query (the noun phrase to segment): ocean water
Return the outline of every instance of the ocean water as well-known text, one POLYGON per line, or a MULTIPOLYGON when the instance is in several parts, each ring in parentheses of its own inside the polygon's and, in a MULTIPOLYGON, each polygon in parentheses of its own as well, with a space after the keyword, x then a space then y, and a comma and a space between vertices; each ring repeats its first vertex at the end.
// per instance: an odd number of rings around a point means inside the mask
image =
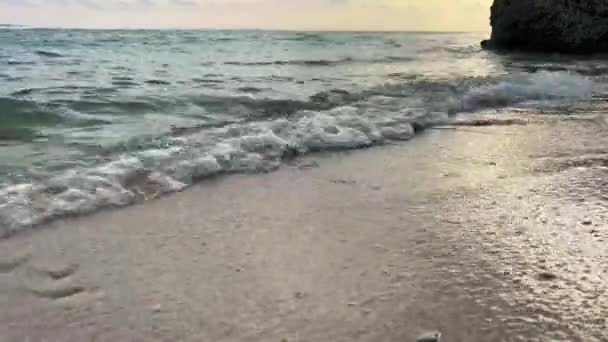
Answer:
POLYGON ((124 206, 178 190, 215 175, 244 172, 271 172, 287 159, 317 151, 355 149, 407 141, 428 127, 447 124, 455 117, 484 112, 539 112, 557 116, 601 108, 608 79, 608 64, 603 59, 492 53, 478 48, 484 34, 454 33, 341 33, 247 31, 119 31, 24 29, 0 29, 0 237, 60 216, 82 214, 105 207, 124 206))

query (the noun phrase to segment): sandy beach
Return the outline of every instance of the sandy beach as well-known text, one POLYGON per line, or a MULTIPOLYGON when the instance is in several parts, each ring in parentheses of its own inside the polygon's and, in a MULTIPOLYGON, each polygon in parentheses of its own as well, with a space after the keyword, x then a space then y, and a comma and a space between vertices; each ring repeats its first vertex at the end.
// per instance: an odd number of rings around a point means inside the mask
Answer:
POLYGON ((0 341, 48 341, 413 341, 424 332, 440 330, 443 342, 508 341, 608 341, 608 261, 606 245, 608 238, 606 126, 602 118, 541 116, 484 127, 464 125, 426 131, 410 142, 345 153, 313 155, 296 160, 273 173, 225 176, 203 182, 184 191, 136 206, 57 221, 0 241, 0 341))

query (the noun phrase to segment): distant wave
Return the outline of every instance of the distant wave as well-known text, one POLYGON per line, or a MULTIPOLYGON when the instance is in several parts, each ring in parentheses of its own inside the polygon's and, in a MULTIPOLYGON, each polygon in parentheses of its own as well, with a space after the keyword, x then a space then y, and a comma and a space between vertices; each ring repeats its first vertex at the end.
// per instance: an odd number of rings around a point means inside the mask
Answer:
POLYGON ((61 104, 52 102, 48 103, 38 102, 31 100, 0 97, 0 121, 4 129, 42 128, 47 127, 53 127, 61 125, 68 125, 74 127, 79 127, 102 124, 107 122, 89 115, 68 110, 68 108, 61 104))
POLYGON ((327 38, 327 37, 320 33, 313 33, 302 32, 298 33, 294 34, 296 35, 285 37, 281 37, 274 40, 301 42, 309 42, 326 43, 332 41, 328 39, 327 38))
MULTIPOLYGON (((238 40, 236 38, 226 37, 218 37, 220 38, 216 38, 212 39, 213 41, 220 42, 226 42, 238 40)), ((195 41, 197 40, 192 40, 195 41)))
POLYGON ((171 83, 167 81, 161 80, 153 79, 151 80, 147 80, 143 82, 150 85, 170 85, 171 83))
POLYGON ((409 62, 414 61, 416 58, 405 56, 385 56, 387 57, 364 59, 358 59, 350 57, 337 60, 326 60, 322 59, 318 60, 289 60, 267 61, 242 62, 234 61, 230 61, 224 62, 225 65, 248 66, 292 65, 297 66, 325 67, 353 63, 386 63, 409 62))
POLYGON ((58 124, 63 122, 64 118, 59 114, 53 111, 52 108, 41 105, 33 101, 0 97, 0 121, 4 127, 46 126, 58 124))
POLYGON ((89 94, 93 93, 94 94, 113 92, 117 89, 113 88, 102 87, 80 86, 75 86, 66 85, 62 86, 52 87, 30 88, 25 88, 14 92, 9 95, 16 97, 24 97, 35 94, 52 94, 56 95, 60 94, 69 95, 74 93, 74 91, 83 91, 89 94))
POLYGON ((426 54, 443 52, 447 52, 451 54, 458 55, 466 56, 467 55, 471 55, 480 51, 481 47, 477 44, 478 45, 462 46, 437 46, 426 48, 418 49, 418 53, 422 54, 426 54))
POLYGON ((493 107, 501 107, 532 100, 571 99, 577 99, 585 97, 591 97, 593 85, 591 80, 581 75, 565 72, 549 72, 544 71, 528 75, 522 75, 505 80, 492 84, 480 86, 471 89, 464 94, 461 101, 462 107, 455 109, 460 109, 464 111, 472 111, 480 108, 493 107))
POLYGON ((253 87, 240 87, 237 89, 239 92, 250 93, 258 93, 263 91, 264 90, 259 88, 253 87))
POLYGON ((99 43, 117 43, 125 41, 121 38, 116 37, 112 37, 110 38, 103 38, 98 40, 99 43))
POLYGON ((78 112, 90 114, 95 114, 100 113, 104 114, 125 115, 130 115, 143 112, 158 111, 168 107, 171 102, 169 101, 157 100, 149 99, 144 97, 140 98, 130 99, 108 98, 100 96, 95 96, 87 99, 71 100, 57 100, 53 101, 53 104, 60 105, 71 110, 78 112))
MULTIPOLYGON (((192 81, 196 83, 209 84, 220 84, 225 82, 224 80, 210 79, 197 78, 193 78, 192 81)), ((214 75, 213 77, 215 77, 214 75)))
POLYGON ((602 66, 579 66, 565 65, 558 63, 543 63, 539 64, 523 63, 509 63, 508 66, 517 70, 523 70, 527 72, 534 73, 543 71, 548 72, 564 72, 575 73, 587 76, 600 76, 608 74, 608 67, 602 66))
POLYGON ((124 88, 135 87, 136 87, 141 85, 133 80, 119 79, 115 79, 113 80, 112 81, 112 85, 118 87, 124 88))
POLYGON ((385 41, 385 44, 392 47, 402 47, 402 44, 392 39, 388 39, 390 40, 385 41))
POLYGON ((6 62, 9 65, 34 65, 37 63, 30 61, 20 61, 10 60, 6 62))
POLYGON ((377 63, 396 62, 408 62, 413 61, 416 59, 412 57, 400 56, 388 56, 380 59, 373 59, 369 61, 377 63))
POLYGON ((37 91, 37 89, 33 88, 27 88, 25 89, 24 89, 11 93, 12 96, 24 96, 29 95, 37 91))
POLYGON ((62 54, 55 52, 42 50, 39 50, 35 51, 36 54, 43 57, 53 58, 57 58, 64 57, 62 54))
POLYGON ((258 66, 281 65, 289 65, 312 66, 331 66, 343 63, 351 62, 351 59, 344 59, 342 60, 301 60, 279 61, 257 62, 242 62, 232 61, 224 62, 225 65, 248 66, 258 66))

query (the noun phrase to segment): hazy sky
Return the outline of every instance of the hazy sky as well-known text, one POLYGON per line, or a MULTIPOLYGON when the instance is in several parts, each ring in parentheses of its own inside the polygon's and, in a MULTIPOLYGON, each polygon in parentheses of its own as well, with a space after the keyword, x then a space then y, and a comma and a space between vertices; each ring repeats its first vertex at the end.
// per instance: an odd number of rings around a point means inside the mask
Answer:
POLYGON ((0 0, 0 23, 36 26, 89 27, 161 28, 176 27, 303 29, 326 30, 430 30, 461 31, 489 31, 489 10, 492 0, 0 0))

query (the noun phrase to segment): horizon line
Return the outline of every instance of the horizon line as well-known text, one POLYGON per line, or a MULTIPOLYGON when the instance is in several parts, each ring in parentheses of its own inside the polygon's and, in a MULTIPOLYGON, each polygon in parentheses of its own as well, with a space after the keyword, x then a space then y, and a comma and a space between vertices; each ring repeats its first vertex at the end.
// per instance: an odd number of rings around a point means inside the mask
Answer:
POLYGON ((172 27, 107 27, 51 26, 36 26, 17 24, 8 24, 0 23, 0 29, 8 29, 12 28, 26 30, 77 30, 100 31, 156 31, 173 30, 177 31, 181 30, 186 31, 255 31, 278 32, 315 32, 338 33, 430 33, 486 33, 489 31, 483 30, 418 30, 414 29, 408 30, 397 29, 393 30, 389 29, 385 30, 365 29, 317 29, 295 28, 268 28, 246 27, 172 27))

